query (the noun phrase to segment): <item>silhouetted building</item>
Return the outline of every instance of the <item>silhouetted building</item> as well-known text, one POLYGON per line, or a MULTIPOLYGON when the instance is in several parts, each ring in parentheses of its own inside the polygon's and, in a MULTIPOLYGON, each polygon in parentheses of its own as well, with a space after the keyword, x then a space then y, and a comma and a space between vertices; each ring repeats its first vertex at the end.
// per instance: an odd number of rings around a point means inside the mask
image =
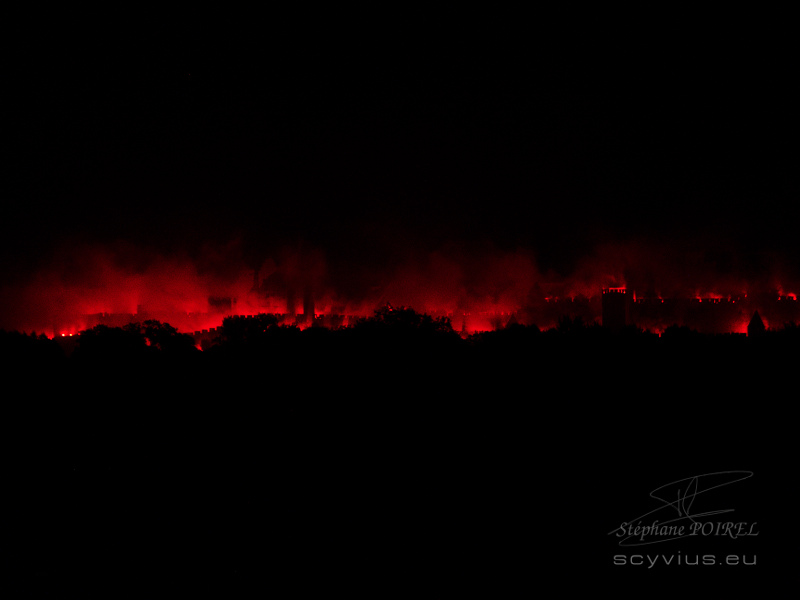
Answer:
POLYGON ((756 336, 761 335, 765 332, 766 328, 757 310, 755 312, 747 328, 747 333, 748 337, 756 336))
POLYGON ((604 288, 602 291, 602 325, 607 328, 613 331, 618 331, 630 323, 629 297, 626 288, 604 288))

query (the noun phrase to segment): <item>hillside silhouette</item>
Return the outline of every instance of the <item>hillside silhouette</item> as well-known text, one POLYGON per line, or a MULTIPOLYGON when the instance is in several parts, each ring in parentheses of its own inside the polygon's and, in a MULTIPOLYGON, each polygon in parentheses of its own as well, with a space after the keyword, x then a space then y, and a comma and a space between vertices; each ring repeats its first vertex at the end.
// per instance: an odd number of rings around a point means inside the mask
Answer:
MULTIPOLYGON (((35 334, 0 332, 0 349, 8 386, 13 377, 24 385, 5 396, 12 416, 17 513, 30 534, 20 551, 25 571, 40 591, 50 586, 118 586, 125 582, 185 581, 220 591, 243 590, 268 572, 315 589, 310 568, 330 586, 357 585, 363 591, 407 573, 397 589, 411 592, 431 576, 442 585, 454 577, 488 593, 518 585, 528 556, 518 548, 531 539, 544 539, 556 554, 544 559, 545 579, 565 577, 574 568, 555 557, 573 551, 576 538, 588 554, 605 552, 606 538, 587 535, 582 516, 602 525, 619 501, 640 493, 640 479, 653 472, 702 472, 730 465, 759 471, 763 493, 779 489, 791 434, 788 428, 800 328, 791 324, 757 337, 704 335, 676 325, 659 336, 630 326, 614 334, 597 325, 565 317, 552 330, 518 324, 461 338, 449 322, 404 308, 386 307, 346 328, 280 326, 275 315, 225 318, 215 340, 203 351, 168 324, 150 321, 117 328, 98 326, 79 334, 69 355, 57 342, 35 334), (616 487, 586 506, 586 490, 605 490, 611 481, 616 487)), ((587 561, 587 571, 602 577, 604 565, 587 561)))

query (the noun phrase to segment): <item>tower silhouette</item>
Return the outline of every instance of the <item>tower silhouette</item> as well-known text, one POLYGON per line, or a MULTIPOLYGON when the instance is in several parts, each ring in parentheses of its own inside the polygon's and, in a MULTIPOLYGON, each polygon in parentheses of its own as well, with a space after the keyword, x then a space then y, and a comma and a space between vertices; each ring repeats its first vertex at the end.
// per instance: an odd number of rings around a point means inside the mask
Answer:
POLYGON ((758 336, 763 334, 766 329, 764 324, 758 312, 759 311, 755 311, 747 328, 747 333, 748 337, 758 336))

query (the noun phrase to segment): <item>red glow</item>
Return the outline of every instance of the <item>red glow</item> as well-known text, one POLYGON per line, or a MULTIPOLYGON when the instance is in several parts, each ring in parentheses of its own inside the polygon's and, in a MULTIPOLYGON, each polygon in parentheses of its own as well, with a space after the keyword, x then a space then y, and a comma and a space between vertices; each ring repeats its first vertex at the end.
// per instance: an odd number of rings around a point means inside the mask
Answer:
POLYGON ((745 328, 754 309, 776 324, 797 320, 796 294, 785 292, 800 283, 777 275, 761 288, 735 277, 722 278, 691 263, 692 254, 680 262, 674 253, 633 244, 601 247, 568 275, 540 271, 534 256, 529 252, 489 250, 479 256, 466 256, 457 249, 414 255, 382 271, 360 273, 344 292, 329 272, 321 251, 286 249, 266 260, 257 272, 245 266, 237 241, 225 247, 208 250, 202 257, 154 256, 139 249, 79 246, 64 249, 50 269, 37 272, 23 288, 1 290, 3 328, 42 332, 49 336, 69 337, 98 324, 120 326, 129 322, 156 319, 189 333, 218 328, 227 315, 285 314, 285 321, 304 329, 315 323, 328 327, 346 325, 389 303, 440 317, 450 317, 454 330, 470 334, 504 327, 510 323, 534 324, 543 329, 554 327, 562 316, 580 317, 585 323, 600 322, 603 294, 629 294, 634 303, 630 317, 640 326, 658 332, 675 323, 712 331, 728 332, 745 328), (289 293, 293 295, 294 310, 288 311, 289 293), (303 319, 302 314, 313 310, 313 318, 303 319), (771 307, 780 297, 780 309, 771 307))

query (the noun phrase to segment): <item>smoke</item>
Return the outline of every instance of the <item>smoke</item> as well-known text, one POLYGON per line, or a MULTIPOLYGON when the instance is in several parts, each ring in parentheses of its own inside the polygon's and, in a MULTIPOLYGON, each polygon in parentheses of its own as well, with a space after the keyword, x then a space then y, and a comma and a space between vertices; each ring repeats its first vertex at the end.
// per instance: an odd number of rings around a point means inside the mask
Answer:
POLYGON ((219 325, 225 314, 254 314, 260 312, 366 315, 383 305, 407 306, 431 314, 451 316, 455 328, 465 324, 470 331, 500 326, 515 312, 518 321, 551 327, 560 314, 577 314, 588 320, 599 318, 599 303, 588 302, 579 312, 572 301, 597 299, 603 287, 627 287, 643 298, 726 298, 758 293, 797 294, 800 289, 797 269, 774 253, 739 255, 718 239, 687 240, 685 244, 672 240, 638 239, 596 245, 592 251, 572 261, 575 266, 568 274, 541 270, 533 250, 525 248, 502 249, 487 242, 471 244, 444 242, 429 250, 400 247, 394 239, 374 248, 383 261, 327 249, 304 242, 279 244, 254 260, 240 237, 223 244, 203 244, 191 252, 160 252, 127 242, 102 244, 71 241, 58 246, 47 263, 22 281, 0 288, 1 328, 57 334, 92 326, 91 315, 127 315, 130 319, 159 318, 186 332, 219 325))
POLYGON ((0 289, 0 304, 2 311, 1 327, 58 334, 64 326, 71 332, 81 326, 81 316, 103 313, 135 315, 144 313, 175 315, 194 313, 202 314, 210 312, 209 298, 228 295, 242 289, 247 284, 241 280, 243 272, 230 266, 239 262, 240 248, 236 241, 222 247, 202 247, 195 257, 185 253, 160 254, 143 247, 121 242, 109 245, 72 242, 58 246, 46 266, 35 271, 28 279, 0 289))
POLYGON ((747 254, 731 250, 732 244, 711 237, 677 241, 667 240, 642 239, 597 246, 593 252, 579 261, 576 269, 569 277, 571 284, 570 295, 595 295, 601 287, 626 287, 634 290, 641 296, 668 298, 722 298, 741 296, 750 293, 785 293, 791 289, 796 290, 800 281, 797 271, 776 252, 763 252, 747 254))

